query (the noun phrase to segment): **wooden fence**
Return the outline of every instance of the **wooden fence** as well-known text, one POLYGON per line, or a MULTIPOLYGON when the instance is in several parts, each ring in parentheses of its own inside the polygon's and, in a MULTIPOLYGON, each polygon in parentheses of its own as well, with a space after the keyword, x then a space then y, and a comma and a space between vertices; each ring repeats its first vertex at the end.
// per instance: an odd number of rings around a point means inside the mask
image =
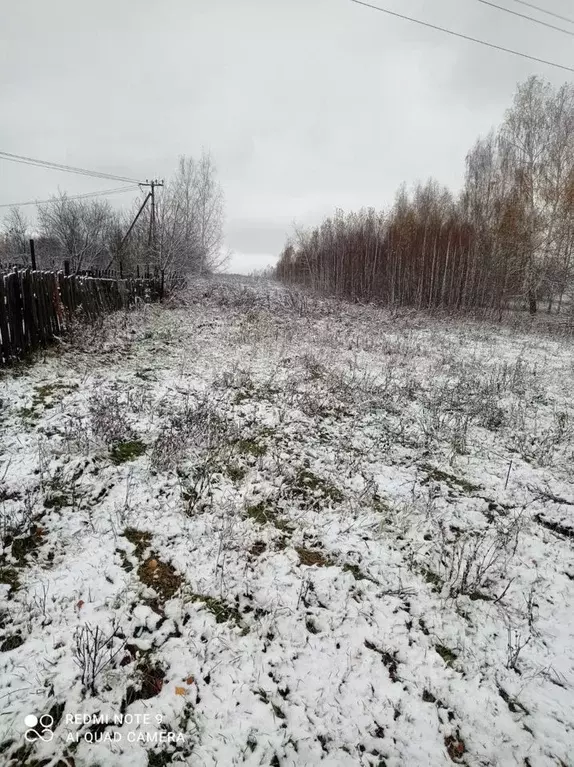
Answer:
POLYGON ((73 316, 80 315, 90 322, 101 314, 128 307, 134 304, 137 298, 146 301, 158 300, 163 290, 163 281, 159 278, 137 278, 115 279, 74 275, 67 275, 62 272, 33 271, 26 269, 0 274, 0 367, 22 357, 35 349, 46 346, 57 336, 68 329, 73 316))

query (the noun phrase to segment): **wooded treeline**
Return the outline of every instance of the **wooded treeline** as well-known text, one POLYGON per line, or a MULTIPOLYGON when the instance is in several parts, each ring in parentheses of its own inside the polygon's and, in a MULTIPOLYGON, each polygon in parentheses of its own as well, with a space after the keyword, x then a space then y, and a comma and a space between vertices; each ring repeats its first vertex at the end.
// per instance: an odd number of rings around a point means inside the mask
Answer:
POLYGON ((557 89, 535 76, 518 86, 514 101, 501 126, 477 142, 467 155, 465 184, 458 196, 433 181, 418 185, 410 195, 402 188, 391 210, 383 212, 368 209, 355 213, 338 212, 313 230, 298 230, 283 250, 275 274, 283 281, 303 284, 342 297, 418 307, 481 308, 501 311, 511 306, 525 306, 534 314, 542 300, 548 310, 559 310, 574 297, 574 84, 565 84, 557 89))
POLYGON ((48 203, 38 205, 36 222, 33 226, 20 207, 11 208, 4 219, 3 231, 0 235, 0 267, 30 266, 29 238, 34 237, 37 268, 57 271, 69 260, 71 273, 114 269, 125 274, 136 274, 137 266, 142 275, 148 271, 153 274, 161 272, 184 275, 209 272, 217 268, 222 261, 223 222, 224 210, 222 189, 217 179, 215 165, 210 155, 204 152, 199 159, 181 156, 175 174, 156 190, 154 209, 149 199, 126 240, 125 237, 149 191, 146 187, 128 210, 122 211, 115 208, 106 200, 73 198, 64 193, 53 196, 48 203))

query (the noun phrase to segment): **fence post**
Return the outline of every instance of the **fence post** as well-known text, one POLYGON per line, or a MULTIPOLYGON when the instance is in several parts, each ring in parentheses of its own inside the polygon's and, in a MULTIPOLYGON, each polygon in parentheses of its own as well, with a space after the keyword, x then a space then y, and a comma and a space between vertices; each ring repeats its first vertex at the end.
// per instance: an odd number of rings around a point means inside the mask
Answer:
POLYGON ((69 276, 70 272, 70 261, 68 260, 64 260, 64 274, 67 276, 69 276))
POLYGON ((36 268, 35 246, 34 239, 29 239, 30 250, 31 262, 32 270, 36 272, 37 266, 36 268))
POLYGON ((139 265, 140 264, 136 265, 136 273, 138 280, 140 277, 140 270, 139 265))
POLYGON ((164 279, 165 271, 163 268, 161 271, 160 297, 160 301, 162 301, 164 296, 164 279))

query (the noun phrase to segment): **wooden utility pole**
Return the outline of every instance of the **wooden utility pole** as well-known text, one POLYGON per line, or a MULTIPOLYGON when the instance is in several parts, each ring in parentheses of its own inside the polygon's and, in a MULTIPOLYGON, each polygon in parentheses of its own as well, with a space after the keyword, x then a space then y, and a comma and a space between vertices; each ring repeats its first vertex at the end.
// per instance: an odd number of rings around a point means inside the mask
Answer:
POLYGON ((156 211, 155 192, 156 188, 164 186, 164 182, 154 179, 143 184, 140 185, 150 187, 151 212, 150 217, 150 223, 148 243, 149 249, 151 254, 155 255, 157 251, 156 220, 156 211))
POLYGON ((150 222, 148 240, 148 260, 152 253, 156 253, 156 218, 155 195, 155 188, 164 186, 164 181, 159 181, 156 179, 149 181, 139 183, 139 187, 149 187, 150 189, 128 229, 126 233, 119 244, 117 252, 108 263, 108 269, 116 257, 122 269, 121 255, 123 247, 140 216, 144 210, 148 201, 151 201, 151 205, 150 222))

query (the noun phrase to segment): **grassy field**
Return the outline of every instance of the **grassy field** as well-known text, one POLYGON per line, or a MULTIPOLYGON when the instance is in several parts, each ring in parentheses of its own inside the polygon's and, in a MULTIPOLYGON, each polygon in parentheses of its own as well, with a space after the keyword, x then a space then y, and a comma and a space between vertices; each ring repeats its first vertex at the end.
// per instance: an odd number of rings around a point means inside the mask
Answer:
POLYGON ((262 282, 205 281, 169 304, 112 316, 32 363, 2 373, 0 380, 0 694, 0 765, 89 767, 203 765, 430 767, 453 764, 534 767, 574 764, 574 623, 573 340, 532 330, 319 300, 262 282), (52 717, 51 738, 24 720, 29 715, 52 717))

